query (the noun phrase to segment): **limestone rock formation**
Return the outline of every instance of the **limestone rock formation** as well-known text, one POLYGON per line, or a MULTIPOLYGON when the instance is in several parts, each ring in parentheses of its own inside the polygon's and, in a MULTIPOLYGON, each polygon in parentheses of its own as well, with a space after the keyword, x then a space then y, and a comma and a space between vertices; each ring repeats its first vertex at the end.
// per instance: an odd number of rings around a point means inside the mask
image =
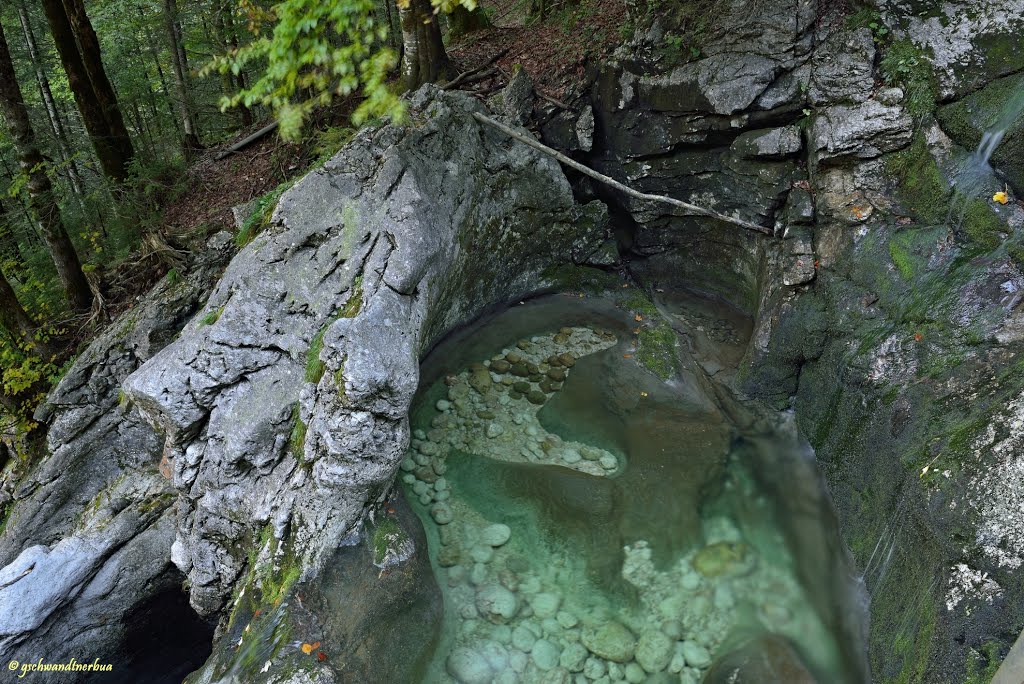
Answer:
POLYGON ((179 497, 177 533, 171 557, 190 580, 192 605, 205 616, 238 606, 224 603, 233 589, 246 584, 254 569, 246 554, 262 531, 283 559, 301 569, 301 581, 314 579, 340 546, 360 538, 364 519, 385 497, 409 441, 407 409, 418 384, 418 358, 445 333, 487 308, 544 287, 544 270, 569 258, 583 261, 606 239, 602 212, 578 207, 556 162, 480 128, 469 115, 480 107, 467 97, 426 88, 412 100, 413 126, 372 128, 282 197, 270 226, 233 260, 206 306, 174 342, 124 382, 125 391, 162 433, 179 497))
MULTIPOLYGON (((170 562, 170 544, 174 536, 173 491, 159 470, 163 446, 155 433, 119 391, 121 381, 173 339, 183 324, 197 311, 230 254, 230 236, 222 233, 212 239, 208 249, 179 279, 164 278, 150 294, 87 347, 41 408, 36 418, 49 421, 49 454, 21 483, 15 494, 12 511, 0 538, 0 604, 10 607, 0 613, 0 649, 7 658, 32 663, 42 656, 50 663, 75 658, 84 662, 117 660, 122 673, 143 666, 137 653, 125 652, 132 629, 162 639, 163 632, 144 615, 140 623, 130 616, 166 596, 165 610, 184 632, 193 631, 198 646, 184 641, 178 670, 182 676, 201 662, 213 628, 205 629, 182 602, 174 602, 183 578, 170 562)), ((52 674, 52 681, 78 681, 79 674, 52 674)), ((132 637, 138 643, 148 643, 141 633, 132 637)))

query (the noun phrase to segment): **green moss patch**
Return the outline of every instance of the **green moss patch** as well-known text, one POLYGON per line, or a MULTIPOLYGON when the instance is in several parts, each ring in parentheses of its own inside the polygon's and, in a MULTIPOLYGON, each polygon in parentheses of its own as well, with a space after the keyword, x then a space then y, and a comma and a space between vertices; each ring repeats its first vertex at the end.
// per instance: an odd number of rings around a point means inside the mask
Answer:
POLYGON ((640 364, 663 380, 667 380, 675 375, 678 370, 678 359, 676 351, 677 337, 675 331, 664 321, 655 326, 643 328, 638 335, 637 359, 640 364))
POLYGON ((984 200, 972 199, 967 201, 960 224, 960 229, 971 244, 984 251, 992 250, 1000 245, 1009 229, 1006 223, 996 215, 984 200))
POLYGON ((212 325, 218 321, 224 310, 224 306, 210 311, 200 319, 200 326, 207 326, 212 325))
POLYGON ((927 146, 924 136, 919 132, 914 137, 911 146, 886 158, 885 167, 888 174, 895 179, 898 198, 910 213, 920 222, 931 225, 944 223, 948 215, 950 190, 927 146))
POLYGON ((541 280, 553 284, 552 289, 556 291, 598 295, 622 286, 622 279, 617 275, 597 268, 573 265, 564 265, 545 269, 541 274, 541 280))
POLYGON ((913 279, 914 271, 910 255, 905 245, 901 245, 895 238, 889 242, 889 251, 893 264, 904 279, 909 281, 913 279))
POLYGON ((386 559, 389 551, 398 548, 407 540, 408 536, 394 517, 387 515, 373 531, 371 541, 374 560, 374 565, 382 565, 386 559))
POLYGON ((285 182, 258 198, 250 214, 244 221, 235 237, 236 246, 241 247, 246 245, 270 223, 271 218, 281 196, 296 182, 292 180, 285 182))

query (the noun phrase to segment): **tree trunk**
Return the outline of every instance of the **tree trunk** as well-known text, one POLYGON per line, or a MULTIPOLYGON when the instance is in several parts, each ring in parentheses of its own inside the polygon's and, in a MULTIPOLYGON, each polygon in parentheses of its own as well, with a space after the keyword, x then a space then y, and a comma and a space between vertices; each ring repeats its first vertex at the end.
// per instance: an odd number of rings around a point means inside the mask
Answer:
POLYGON ((182 42, 181 32, 177 17, 178 12, 176 0, 163 0, 163 11, 166 31, 170 41, 175 91, 175 98, 184 131, 182 139, 182 149, 184 158, 189 162, 194 156, 201 147, 195 115, 192 107, 189 89, 187 63, 182 42))
POLYGON ((135 154, 131 139, 118 104, 117 96, 103 66, 100 44, 85 9, 83 0, 64 0, 65 10, 71 24, 89 81, 99 103, 111 133, 111 144, 125 161, 125 168, 135 154))
MULTIPOLYGON (((239 46, 231 8, 225 3, 217 13, 217 27, 223 39, 224 52, 237 51, 239 46)), ((246 80, 244 71, 240 71, 233 79, 231 71, 227 71, 224 75, 225 94, 231 96, 236 91, 244 91, 246 87, 246 80)), ((240 117, 240 124, 243 129, 247 128, 253 124, 253 117, 251 109, 243 104, 237 107, 240 117)), ((392 0, 385 0, 389 3, 392 0)))
POLYGON ((15 280, 24 282, 23 277, 26 271, 26 260, 12 228, 12 218, 9 213, 7 200, 0 200, 0 255, 9 266, 15 280))
POLYGON ((451 13, 447 15, 450 37, 460 37, 475 31, 491 28, 491 24, 487 17, 479 7, 471 11, 461 4, 455 6, 451 13))
POLYGON ((64 125, 55 103, 47 74, 40 56, 28 14, 23 1, 19 5, 18 12, 31 62, 34 68, 41 97, 46 109, 53 134, 63 161, 67 168, 68 180, 77 197, 82 197, 84 193, 82 182, 74 156, 69 145, 64 125))
POLYGON ((5 275, 0 272, 0 325, 13 336, 28 341, 35 342, 34 337, 35 324, 19 302, 13 288, 5 275))
POLYGON ((61 0, 41 0, 42 5, 70 87, 89 137, 93 145, 104 174, 119 184, 127 179, 132 152, 130 146, 127 151, 115 143, 115 138, 100 102, 93 88, 81 54, 77 46, 74 30, 61 0))
POLYGON ((391 0, 383 0, 383 4, 385 12, 386 19, 388 26, 388 42, 390 47, 394 50, 398 50, 396 35, 397 31, 395 26, 394 13, 391 0))
POLYGON ((424 84, 436 81, 449 72, 449 62, 443 43, 438 18, 434 13, 430 0, 410 0, 406 7, 399 6, 399 14, 402 31, 404 51, 402 67, 403 84, 407 90, 413 90, 424 84))
POLYGON ((0 25, 0 110, 6 122, 18 153, 21 168, 28 178, 27 186, 32 210, 40 222, 43 236, 57 269, 58 275, 72 306, 77 309, 86 309, 92 304, 92 294, 82 270, 78 256, 64 227, 45 168, 43 157, 35 143, 35 137, 16 77, 6 38, 0 25))
MULTIPOLYGON (((165 95, 170 96, 166 80, 155 45, 156 43, 150 26, 146 19, 145 12, 141 6, 136 5, 141 25, 145 31, 148 47, 146 51, 150 56, 155 66, 155 70, 162 90, 165 95)), ((143 64, 147 82, 147 102, 159 136, 162 137, 165 129, 165 122, 162 116, 150 79, 148 66, 146 66, 142 56, 143 49, 133 34, 136 50, 139 55, 140 64, 143 64)), ((171 118, 176 132, 180 135, 180 128, 176 117, 172 113, 171 118)))

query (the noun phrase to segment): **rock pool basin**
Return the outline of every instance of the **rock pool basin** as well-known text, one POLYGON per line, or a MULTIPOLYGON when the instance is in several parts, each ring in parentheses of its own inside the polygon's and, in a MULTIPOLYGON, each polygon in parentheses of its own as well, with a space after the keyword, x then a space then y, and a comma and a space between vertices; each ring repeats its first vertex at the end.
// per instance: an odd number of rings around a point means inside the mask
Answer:
POLYGON ((730 673, 807 682, 863 682, 861 593, 838 536, 830 504, 807 448, 801 446, 783 417, 765 416, 732 397, 704 373, 687 336, 685 305, 670 315, 680 335, 680 373, 664 383, 635 360, 635 316, 602 299, 553 296, 516 306, 449 337, 427 357, 412 417, 414 436, 400 476, 407 495, 426 527, 432 564, 444 595, 445 625, 423 682, 674 682, 729 681, 730 673))

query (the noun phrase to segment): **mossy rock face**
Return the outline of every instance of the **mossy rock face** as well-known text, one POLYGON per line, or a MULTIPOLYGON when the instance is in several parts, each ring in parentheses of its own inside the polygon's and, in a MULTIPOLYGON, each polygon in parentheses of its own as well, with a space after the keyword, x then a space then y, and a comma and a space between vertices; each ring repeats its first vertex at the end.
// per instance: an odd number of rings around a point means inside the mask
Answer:
POLYGON ((973 150, 978 146, 985 132, 993 128, 1000 129, 1005 127, 1005 136, 990 158, 992 166, 1006 177, 1010 184, 1020 193, 1024 193, 1024 73, 995 80, 979 90, 958 101, 940 108, 938 118, 943 130, 960 145, 973 150))
MULTIPOLYGON (((932 226, 951 224, 957 236, 974 253, 993 250, 1000 245, 1011 231, 1008 225, 993 209, 992 203, 981 197, 954 195, 951 183, 947 180, 928 147, 923 132, 918 132, 909 147, 885 158, 884 169, 895 185, 895 194, 903 210, 918 222, 932 226)), ((907 281, 911 280, 912 268, 902 243, 890 243, 890 258, 907 281)))
POLYGON ((876 681, 897 684, 959 684, 1006 652, 1024 622, 1024 590, 1017 574, 980 540, 979 531, 992 514, 975 493, 1000 469, 994 445, 1010 433, 1005 418, 1024 391, 1024 364, 1015 351, 995 344, 994 334, 1006 314, 1000 306, 999 284, 1009 277, 999 244, 992 250, 977 240, 951 241, 947 225, 897 225, 888 217, 877 217, 865 233, 850 241, 833 267, 823 270, 813 290, 782 306, 764 367, 754 369, 763 382, 752 386, 771 393, 766 377, 791 378, 799 427, 814 446, 841 520, 844 538, 864 576, 870 595, 870 662, 876 681), (964 579, 984 575, 1000 588, 987 597, 985 585, 964 579))
MULTIPOLYGON (((249 578, 235 600, 225 635, 214 644, 214 652, 202 669, 190 676, 189 682, 218 681, 232 674, 242 681, 318 681, 321 676, 345 676, 338 681, 419 681, 418 671, 436 638, 442 614, 441 596, 428 561, 423 528, 400 493, 384 505, 390 510, 352 545, 341 545, 320 575, 299 583, 296 564, 287 551, 271 563, 264 554, 253 553, 249 578), (382 570, 379 561, 389 563, 382 570)), ((260 544, 274 550, 278 546, 269 527, 261 533, 260 544)))

